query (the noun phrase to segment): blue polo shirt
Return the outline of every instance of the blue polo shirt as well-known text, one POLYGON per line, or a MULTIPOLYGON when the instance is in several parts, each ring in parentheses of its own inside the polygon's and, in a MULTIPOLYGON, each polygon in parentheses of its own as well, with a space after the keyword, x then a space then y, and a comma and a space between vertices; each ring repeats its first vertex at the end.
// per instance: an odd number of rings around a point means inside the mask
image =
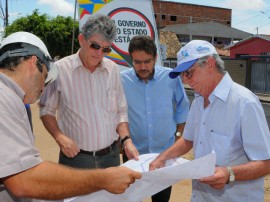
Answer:
POLYGON ((128 105, 128 110, 129 124, 132 140, 134 144, 137 148, 140 154, 153 153, 159 153, 167 149, 174 143, 175 139, 176 124, 178 124, 186 122, 189 109, 189 101, 182 84, 180 78, 170 79, 168 75, 171 69, 159 66, 155 66, 155 73, 153 79, 146 83, 137 77, 133 68, 121 72, 121 76, 126 97, 128 105))

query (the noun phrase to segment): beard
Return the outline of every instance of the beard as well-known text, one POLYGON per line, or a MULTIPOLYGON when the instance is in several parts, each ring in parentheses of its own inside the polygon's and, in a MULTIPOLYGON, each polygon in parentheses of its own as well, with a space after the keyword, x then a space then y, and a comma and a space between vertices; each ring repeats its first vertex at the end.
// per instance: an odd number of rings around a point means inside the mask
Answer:
POLYGON ((136 73, 137 77, 141 80, 152 80, 154 76, 155 70, 155 69, 154 67, 152 71, 151 71, 144 69, 146 70, 142 70, 136 71, 136 73))

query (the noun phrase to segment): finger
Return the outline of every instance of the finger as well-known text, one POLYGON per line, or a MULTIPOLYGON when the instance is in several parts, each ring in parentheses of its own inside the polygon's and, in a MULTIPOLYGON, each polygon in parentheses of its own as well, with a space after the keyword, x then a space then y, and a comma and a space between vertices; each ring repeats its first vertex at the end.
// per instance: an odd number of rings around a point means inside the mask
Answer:
POLYGON ((133 158, 136 160, 139 160, 139 154, 136 150, 133 154, 133 158))
POLYGON ((136 179, 134 178, 135 177, 131 178, 130 184, 133 184, 134 183, 136 179))
POLYGON ((141 179, 142 175, 140 172, 134 172, 133 175, 134 179, 141 179))
POLYGON ((63 152, 66 157, 71 158, 72 158, 72 155, 66 152, 63 152))
POLYGON ((81 151, 80 150, 77 146, 75 152, 76 150, 76 154, 77 154, 81 151))
POLYGON ((138 161, 139 159, 139 155, 137 155, 133 158, 138 161))

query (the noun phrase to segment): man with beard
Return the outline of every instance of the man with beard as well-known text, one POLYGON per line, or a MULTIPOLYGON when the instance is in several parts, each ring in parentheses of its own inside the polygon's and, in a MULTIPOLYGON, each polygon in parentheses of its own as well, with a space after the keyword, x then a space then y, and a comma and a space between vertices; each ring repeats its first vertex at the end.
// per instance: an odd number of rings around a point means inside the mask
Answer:
MULTIPOLYGON (((155 43, 151 37, 142 35, 143 36, 136 36, 131 40, 128 50, 132 60, 134 68, 129 69, 121 72, 121 76, 126 97, 128 105, 128 111, 129 125, 131 134, 130 138, 138 150, 140 154, 155 153, 160 153, 170 147, 175 141, 175 134, 181 136, 189 109, 189 101, 181 82, 180 78, 173 80, 169 79, 168 75, 171 69, 155 65, 157 58, 157 49, 155 43)), ((171 191, 171 187, 168 188, 152 196, 152 202, 165 202, 169 201, 171 191)), ((125 161, 131 157, 123 155, 125 161)))

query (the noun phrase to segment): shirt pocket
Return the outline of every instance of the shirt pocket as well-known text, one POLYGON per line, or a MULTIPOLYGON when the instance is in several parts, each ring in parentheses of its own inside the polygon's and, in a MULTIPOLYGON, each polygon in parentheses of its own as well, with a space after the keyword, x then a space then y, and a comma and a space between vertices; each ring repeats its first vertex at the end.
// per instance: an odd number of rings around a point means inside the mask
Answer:
POLYGON ((118 94, 116 90, 108 90, 107 93, 107 112, 112 113, 116 113, 117 111, 117 100, 118 94))
POLYGON ((212 147, 216 154, 216 165, 219 166, 224 166, 228 164, 229 157, 230 143, 230 138, 227 136, 223 134, 218 133, 211 131, 210 134, 210 142, 212 147))

